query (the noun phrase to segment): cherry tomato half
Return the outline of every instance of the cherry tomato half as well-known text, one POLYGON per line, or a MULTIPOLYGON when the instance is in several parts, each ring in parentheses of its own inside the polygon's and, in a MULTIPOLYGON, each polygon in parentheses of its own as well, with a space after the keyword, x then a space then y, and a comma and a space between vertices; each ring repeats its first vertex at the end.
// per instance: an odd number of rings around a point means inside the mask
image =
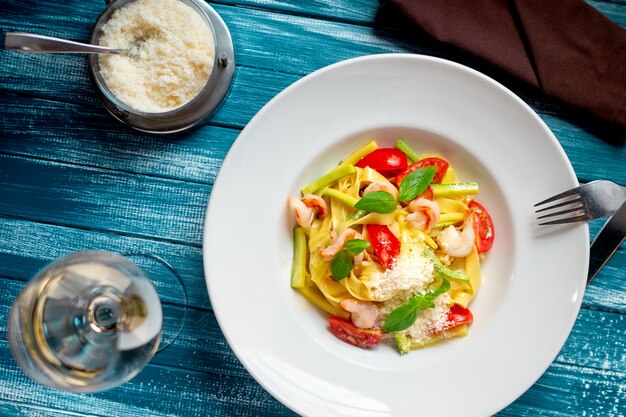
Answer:
POLYGON ((450 309, 448 313, 447 320, 444 326, 441 330, 443 331, 448 330, 463 324, 470 324, 473 320, 473 316, 470 310, 461 306, 462 305, 454 304, 450 309))
POLYGON ((395 175, 407 167, 407 158, 405 154, 398 149, 392 148, 379 148, 370 153, 357 162, 355 166, 362 168, 369 167, 377 171, 383 176, 390 177, 395 175))
POLYGON ((333 316, 329 318, 329 324, 331 332, 338 338, 343 341, 350 344, 364 349, 376 346, 380 341, 382 337, 382 331, 378 330, 364 329, 357 328, 352 322, 337 316, 333 316))
POLYGON ((474 200, 471 200, 467 206, 474 212, 473 225, 476 236, 476 246, 478 253, 484 253, 489 251, 493 244, 495 237, 495 229, 491 217, 486 209, 481 204, 474 200))
POLYGON ((430 200, 434 200, 434 193, 433 189, 430 185, 425 189, 426 190, 416 197, 416 199, 419 198, 424 198, 430 200))
POLYGON ((400 242, 398 239, 390 230, 386 225, 368 224, 366 228, 369 239, 373 249, 376 254, 380 259, 382 264, 385 268, 390 268, 392 265, 395 259, 400 253, 400 242))
POLYGON ((436 170, 434 178, 432 183, 440 183, 446 173, 449 166, 448 162, 440 158, 435 157, 431 157, 420 160, 412 164, 407 167, 396 176, 396 184, 399 185, 406 176, 413 171, 420 168, 425 168, 431 166, 435 166, 436 170))

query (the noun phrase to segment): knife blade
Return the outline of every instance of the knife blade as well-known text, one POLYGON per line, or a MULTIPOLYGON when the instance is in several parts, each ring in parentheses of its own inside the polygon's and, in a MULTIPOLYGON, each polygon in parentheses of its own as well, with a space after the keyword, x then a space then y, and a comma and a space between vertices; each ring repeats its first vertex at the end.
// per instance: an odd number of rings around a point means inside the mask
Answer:
POLYGON ((620 246, 626 236, 626 200, 605 224, 596 237, 591 245, 589 269, 587 281, 588 286, 597 274, 620 246))

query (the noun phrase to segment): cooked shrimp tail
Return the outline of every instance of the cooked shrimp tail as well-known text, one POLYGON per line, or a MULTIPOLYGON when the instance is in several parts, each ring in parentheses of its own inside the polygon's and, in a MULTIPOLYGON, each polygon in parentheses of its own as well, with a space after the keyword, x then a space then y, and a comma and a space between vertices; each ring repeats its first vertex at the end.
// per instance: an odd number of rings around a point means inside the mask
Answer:
POLYGON ((475 244, 476 237, 473 225, 473 213, 470 213, 465 222, 461 231, 451 225, 440 232, 437 236, 437 241, 439 244, 449 256, 458 257, 465 257, 470 254, 475 244))

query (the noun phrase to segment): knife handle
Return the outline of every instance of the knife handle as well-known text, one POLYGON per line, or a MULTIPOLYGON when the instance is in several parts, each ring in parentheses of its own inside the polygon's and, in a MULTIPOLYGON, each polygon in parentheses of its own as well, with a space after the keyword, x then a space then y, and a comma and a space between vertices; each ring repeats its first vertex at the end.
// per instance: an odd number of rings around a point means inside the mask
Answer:
POLYGON ((603 227, 591 245, 590 256, 589 271, 587 281, 588 286, 598 273, 625 239, 626 235, 626 202, 624 202, 603 227))

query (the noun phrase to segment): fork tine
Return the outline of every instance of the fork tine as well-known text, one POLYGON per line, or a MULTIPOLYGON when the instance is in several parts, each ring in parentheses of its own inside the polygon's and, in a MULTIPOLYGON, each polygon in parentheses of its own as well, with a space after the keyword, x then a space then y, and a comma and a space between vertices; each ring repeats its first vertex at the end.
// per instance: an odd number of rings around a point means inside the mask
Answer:
POLYGON ((550 221, 539 223, 540 227, 542 225, 550 225, 563 224, 588 221, 592 219, 592 217, 587 214, 577 216, 573 217, 568 217, 550 221))
POLYGON ((564 210, 552 213, 545 214, 537 217, 538 220, 541 219, 559 216, 560 215, 570 214, 579 215, 588 215, 588 213, 586 209, 582 205, 580 206, 574 207, 564 210))
POLYGON ((561 193, 539 202, 534 205, 534 207, 535 207, 566 197, 577 194, 580 195, 579 192, 581 188, 582 187, 577 187, 572 189, 571 189, 561 193))
POLYGON ((581 205, 577 207, 582 207, 583 201, 582 195, 578 195, 578 198, 572 199, 559 203, 558 203, 545 207, 535 210, 535 213, 539 213, 545 211, 550 210, 569 205, 577 203, 580 203, 581 205))

